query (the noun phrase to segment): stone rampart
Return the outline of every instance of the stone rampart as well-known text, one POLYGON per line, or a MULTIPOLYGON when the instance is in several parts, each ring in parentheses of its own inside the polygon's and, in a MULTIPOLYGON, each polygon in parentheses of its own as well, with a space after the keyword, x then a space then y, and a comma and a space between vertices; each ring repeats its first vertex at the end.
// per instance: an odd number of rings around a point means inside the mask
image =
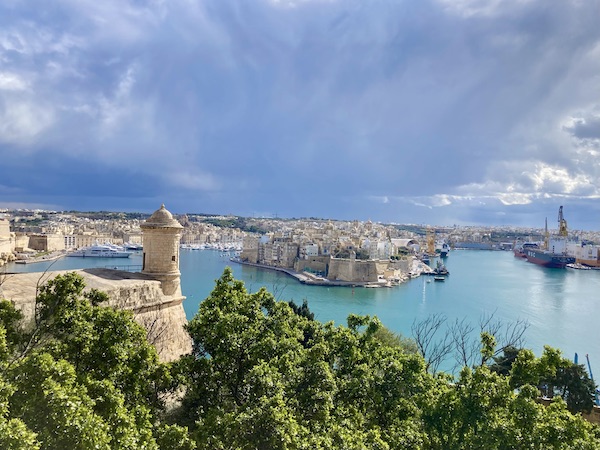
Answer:
MULTIPOLYGON (((156 346, 161 361, 171 361, 191 351, 191 339, 183 327, 187 322, 182 303, 185 297, 181 295, 168 296, 163 294, 161 282, 146 274, 107 269, 86 269, 75 271, 85 279, 86 289, 94 288, 106 293, 109 299, 105 306, 132 311, 136 321, 146 328, 149 342, 156 346)), ((71 271, 61 271, 59 272, 12 274, 2 275, 0 282, 0 296, 14 303, 17 308, 23 312, 25 321, 31 325, 34 319, 36 288, 57 275, 66 273, 71 271)))
POLYGON ((307 270, 311 272, 320 272, 327 275, 329 268, 330 256, 312 256, 305 259, 299 259, 295 262, 294 266, 294 270, 298 272, 302 272, 307 270))
POLYGON ((47 235, 45 234, 32 234, 29 238, 29 248, 39 251, 56 251, 65 249, 64 239, 64 235, 60 234, 47 235))
POLYGON ((378 274, 376 261, 372 260, 361 260, 337 258, 331 258, 329 265, 329 269, 327 279, 334 281, 363 282, 378 282, 378 274))

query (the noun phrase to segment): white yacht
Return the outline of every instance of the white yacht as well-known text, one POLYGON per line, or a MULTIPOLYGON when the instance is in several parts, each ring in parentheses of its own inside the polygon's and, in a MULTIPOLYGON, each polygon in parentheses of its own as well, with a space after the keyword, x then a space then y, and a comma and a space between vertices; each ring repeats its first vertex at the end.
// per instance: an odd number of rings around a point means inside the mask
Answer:
POLYGON ((85 257, 108 258, 127 258, 132 254, 120 247, 110 244, 95 244, 95 245, 88 247, 83 248, 67 254, 66 256, 73 257, 85 257))

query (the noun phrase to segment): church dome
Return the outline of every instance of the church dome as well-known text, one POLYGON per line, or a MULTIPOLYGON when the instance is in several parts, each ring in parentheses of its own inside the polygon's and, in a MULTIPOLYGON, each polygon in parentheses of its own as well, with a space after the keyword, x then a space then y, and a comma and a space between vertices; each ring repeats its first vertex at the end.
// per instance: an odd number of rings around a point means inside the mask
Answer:
POLYGON ((163 203, 160 208, 154 212, 151 216, 143 225, 147 226, 158 227, 174 227, 181 228, 181 225, 165 207, 163 203))

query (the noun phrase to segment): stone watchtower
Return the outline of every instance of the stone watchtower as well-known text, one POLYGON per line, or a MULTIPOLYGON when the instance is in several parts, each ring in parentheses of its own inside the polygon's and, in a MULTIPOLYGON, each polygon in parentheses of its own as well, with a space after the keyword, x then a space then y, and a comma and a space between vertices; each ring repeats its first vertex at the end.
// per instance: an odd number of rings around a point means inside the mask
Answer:
POLYGON ((143 260, 142 273, 150 275, 161 282, 163 293, 167 296, 182 296, 180 281, 179 258, 179 245, 183 227, 172 215, 163 204, 150 218, 140 225, 143 237, 143 260))

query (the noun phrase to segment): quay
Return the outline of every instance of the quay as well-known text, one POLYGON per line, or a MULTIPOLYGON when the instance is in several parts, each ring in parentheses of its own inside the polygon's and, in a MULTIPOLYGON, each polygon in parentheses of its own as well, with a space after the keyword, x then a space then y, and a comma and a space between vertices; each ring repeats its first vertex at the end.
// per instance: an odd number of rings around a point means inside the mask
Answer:
POLYGON ((64 256, 65 256, 66 252, 62 251, 58 251, 60 252, 55 252, 47 254, 40 256, 33 256, 26 259, 18 259, 13 262, 16 264, 29 264, 43 262, 54 261, 59 259, 64 256))
POLYGON ((368 285, 376 285, 380 283, 372 283, 341 281, 333 281, 304 272, 300 273, 288 268, 278 267, 244 261, 238 258, 230 258, 230 261, 240 264, 284 273, 294 278, 302 284, 320 286, 332 286, 355 287, 364 287, 368 285))
POLYGON ((236 258, 230 258, 230 261, 240 264, 284 273, 294 278, 301 283, 306 285, 321 286, 354 287, 376 288, 377 287, 391 287, 406 281, 411 278, 419 276, 423 273, 429 274, 431 268, 417 260, 417 265, 413 264, 413 271, 405 277, 393 283, 388 280, 383 280, 375 282, 346 281, 336 280, 329 280, 323 277, 317 276, 307 272, 298 272, 288 268, 278 267, 257 263, 253 263, 236 258))

